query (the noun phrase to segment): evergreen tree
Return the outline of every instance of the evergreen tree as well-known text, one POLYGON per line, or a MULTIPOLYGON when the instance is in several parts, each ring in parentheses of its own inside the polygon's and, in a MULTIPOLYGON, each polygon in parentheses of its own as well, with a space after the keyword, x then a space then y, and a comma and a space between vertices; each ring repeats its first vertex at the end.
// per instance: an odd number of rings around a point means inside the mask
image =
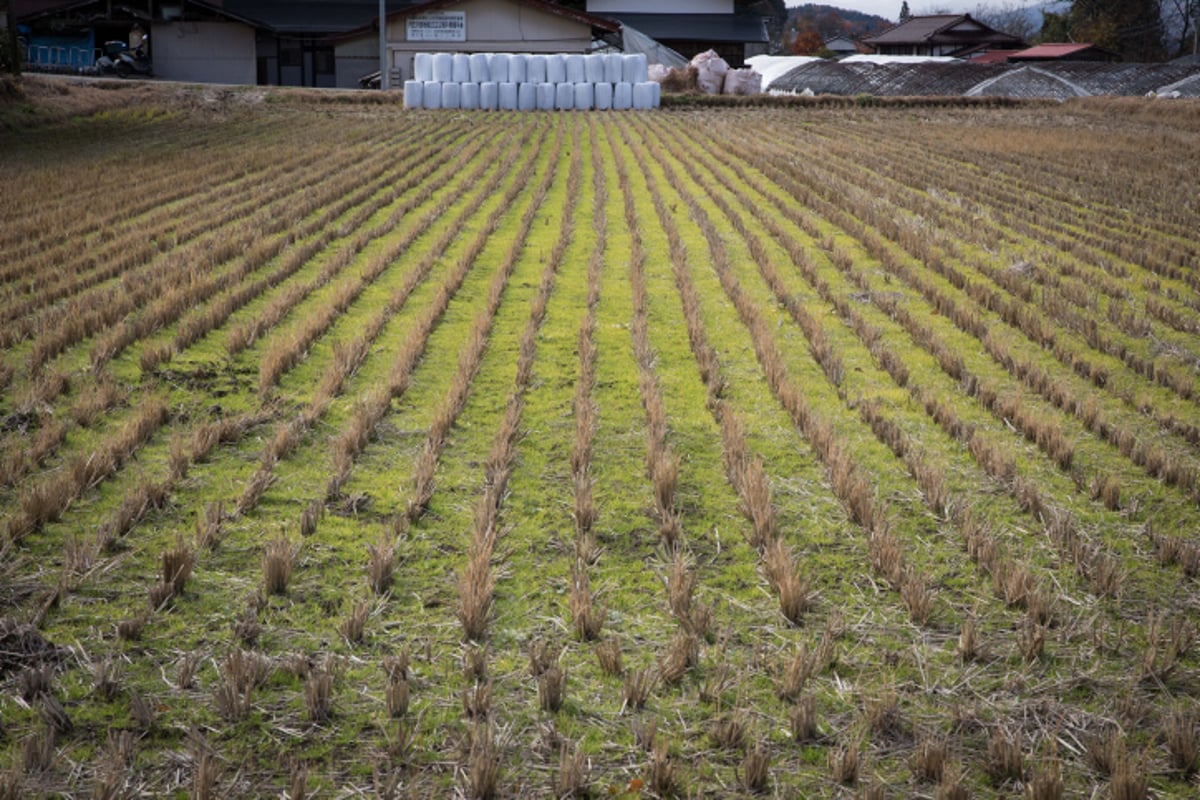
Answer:
POLYGON ((0 72, 10 72, 15 75, 19 75, 21 68, 21 58, 18 40, 14 5, 12 0, 0 0, 0 16, 4 17, 5 29, 0 31, 0 72))
POLYGON ((1126 61, 1160 61, 1165 54, 1161 8, 1159 0, 1074 0, 1069 14, 1070 36, 1073 41, 1092 43, 1117 53, 1126 61))
POLYGON ((908 20, 911 16, 909 5, 907 0, 903 0, 900 11, 899 20, 902 23, 908 20))

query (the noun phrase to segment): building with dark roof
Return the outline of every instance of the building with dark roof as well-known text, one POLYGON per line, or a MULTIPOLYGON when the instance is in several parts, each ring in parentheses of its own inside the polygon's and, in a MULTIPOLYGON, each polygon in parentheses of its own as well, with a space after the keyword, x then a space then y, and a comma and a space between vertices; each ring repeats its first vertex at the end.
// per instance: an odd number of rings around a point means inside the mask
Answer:
POLYGON ((1090 43, 1043 43, 1010 55, 1008 61, 1015 62, 1069 61, 1115 62, 1120 60, 1119 54, 1109 51, 1090 43))
POLYGON ((589 13, 613 20, 647 35, 689 59, 704 51, 714 50, 733 67, 742 67, 748 57, 767 53, 770 41, 767 18, 755 13, 739 10, 734 0, 588 0, 587 9, 589 13))
POLYGON ((881 34, 863 39, 864 43, 874 48, 877 53, 884 55, 942 56, 961 57, 991 49, 1023 49, 1028 45, 1018 37, 996 30, 966 14, 913 16, 881 34))

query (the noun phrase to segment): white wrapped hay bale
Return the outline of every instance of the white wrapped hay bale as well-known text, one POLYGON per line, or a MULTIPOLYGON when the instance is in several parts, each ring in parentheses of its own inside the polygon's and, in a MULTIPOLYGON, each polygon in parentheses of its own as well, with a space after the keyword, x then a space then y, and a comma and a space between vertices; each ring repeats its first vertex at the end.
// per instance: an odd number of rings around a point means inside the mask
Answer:
POLYGON ((404 83, 403 91, 405 108, 421 108, 423 104, 423 92, 424 82, 417 80, 409 80, 404 83))
POLYGON ((539 54, 529 55, 526 59, 526 80, 531 83, 539 84, 547 82, 547 56, 539 54))
POLYGON ((518 109, 522 111, 534 111, 537 107, 537 84, 523 82, 518 85, 518 109))
POLYGON ((594 85, 594 108, 598 110, 608 110, 612 108, 613 102, 613 83, 602 82, 594 85))
POLYGON ((489 56, 487 53, 476 53, 469 56, 469 62, 470 82, 475 83, 481 83, 486 82, 490 79, 489 56))
POLYGON ((488 81, 480 84, 479 99, 479 108, 486 110, 496 110, 498 107, 498 91, 499 83, 488 81))
POLYGON ((622 82, 634 84, 648 81, 648 70, 646 54, 638 53, 636 54, 627 54, 623 56, 622 71, 622 82))
POLYGON ((743 69, 731 69, 726 73, 723 88, 723 93, 729 95, 753 95, 760 94, 762 89, 762 75, 750 68, 743 69))
POLYGON ((594 103, 594 83, 583 82, 574 85, 574 95, 573 102, 575 110, 592 110, 594 103))
POLYGON ((499 83, 498 102, 498 109, 505 111, 517 110, 518 101, 518 84, 510 82, 499 83))
POLYGON ((692 59, 691 66, 696 67, 698 72, 698 86, 701 92, 708 94, 720 94, 723 87, 725 76, 729 69, 729 64, 712 49, 699 54, 692 59))
POLYGON ((559 110, 572 110, 574 106, 574 84, 570 83, 558 83, 556 87, 555 107, 559 110))
POLYGON ((652 101, 652 108, 659 108, 661 105, 662 85, 654 82, 651 89, 652 101))
POLYGON ((619 53, 613 53, 603 55, 604 63, 604 81, 611 84, 620 83, 623 79, 623 55, 619 53))
POLYGON ((461 84, 460 97, 460 107, 464 109, 472 110, 480 108, 480 83, 469 82, 461 84))
POLYGON ((648 80, 656 82, 661 84, 669 76, 669 69, 665 66, 661 64, 650 64, 648 67, 648 80))
POLYGON ((604 56, 600 54, 589 54, 584 56, 585 76, 586 83, 598 83, 604 81, 604 56))
POLYGON ((566 81, 566 67, 565 56, 561 54, 552 54, 547 56, 547 74, 546 81, 553 84, 562 83, 566 81))
POLYGON ((651 81, 646 81, 632 85, 632 106, 634 110, 647 110, 655 107, 654 102, 655 90, 660 85, 651 81))
POLYGON ((452 56, 452 81, 459 84, 471 81, 470 66, 470 55, 459 53, 452 56))
POLYGON ((490 55, 489 68, 489 77, 491 82, 500 83, 509 82, 509 54, 505 53, 494 53, 490 55))
POLYGON ((441 102, 442 108, 449 109, 458 109, 460 106, 460 98, 461 84, 453 82, 449 82, 441 84, 442 90, 442 97, 441 102))
POLYGON ((423 83, 423 107, 427 109, 437 109, 441 108, 442 92, 441 83, 436 81, 431 81, 423 83))
POLYGON ((433 55, 432 74, 432 80, 441 83, 448 82, 453 79, 453 58, 452 54, 446 53, 437 53, 433 55))
POLYGON ((538 110, 547 111, 551 111, 555 109, 556 105, 556 85, 549 83, 539 83, 537 86, 537 106, 538 110))
POLYGON ((566 82, 573 84, 584 82, 586 78, 584 56, 581 54, 569 54, 565 56, 566 70, 566 82))
POLYGON ((527 56, 524 54, 511 54, 509 57, 509 82, 513 82, 519 84, 527 81, 527 56))
POLYGON ((433 81, 433 55, 430 53, 420 52, 415 54, 414 59, 414 71, 413 76, 414 80, 421 82, 433 81))
POLYGON ((633 83, 625 82, 614 83, 612 108, 615 110, 627 110, 632 108, 633 83))

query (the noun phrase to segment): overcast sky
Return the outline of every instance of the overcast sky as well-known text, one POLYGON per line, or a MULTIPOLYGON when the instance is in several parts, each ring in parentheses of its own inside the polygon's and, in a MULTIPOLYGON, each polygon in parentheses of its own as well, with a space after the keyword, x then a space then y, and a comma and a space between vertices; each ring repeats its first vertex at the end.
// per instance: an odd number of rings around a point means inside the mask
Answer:
MULTIPOLYGON (((898 19, 902 0, 819 0, 829 5, 878 15, 894 21, 898 19)), ((915 14, 928 13, 932 10, 948 9, 954 12, 969 12, 978 6, 980 2, 963 2, 959 0, 947 0, 943 2, 929 2, 929 0, 909 0, 910 10, 915 14)), ((788 5, 800 5, 800 2, 793 2, 788 5)))

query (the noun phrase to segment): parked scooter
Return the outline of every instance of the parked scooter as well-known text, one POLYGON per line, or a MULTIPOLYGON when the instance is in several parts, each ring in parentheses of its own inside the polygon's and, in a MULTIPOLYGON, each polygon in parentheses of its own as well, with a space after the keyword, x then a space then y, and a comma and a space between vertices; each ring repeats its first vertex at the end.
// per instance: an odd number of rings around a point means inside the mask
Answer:
POLYGON ((146 41, 144 38, 137 48, 131 50, 124 41, 109 41, 104 43, 104 53, 95 61, 95 68, 98 74, 105 75, 116 75, 123 78, 134 76, 152 76, 152 64, 147 54, 146 47, 146 41))

